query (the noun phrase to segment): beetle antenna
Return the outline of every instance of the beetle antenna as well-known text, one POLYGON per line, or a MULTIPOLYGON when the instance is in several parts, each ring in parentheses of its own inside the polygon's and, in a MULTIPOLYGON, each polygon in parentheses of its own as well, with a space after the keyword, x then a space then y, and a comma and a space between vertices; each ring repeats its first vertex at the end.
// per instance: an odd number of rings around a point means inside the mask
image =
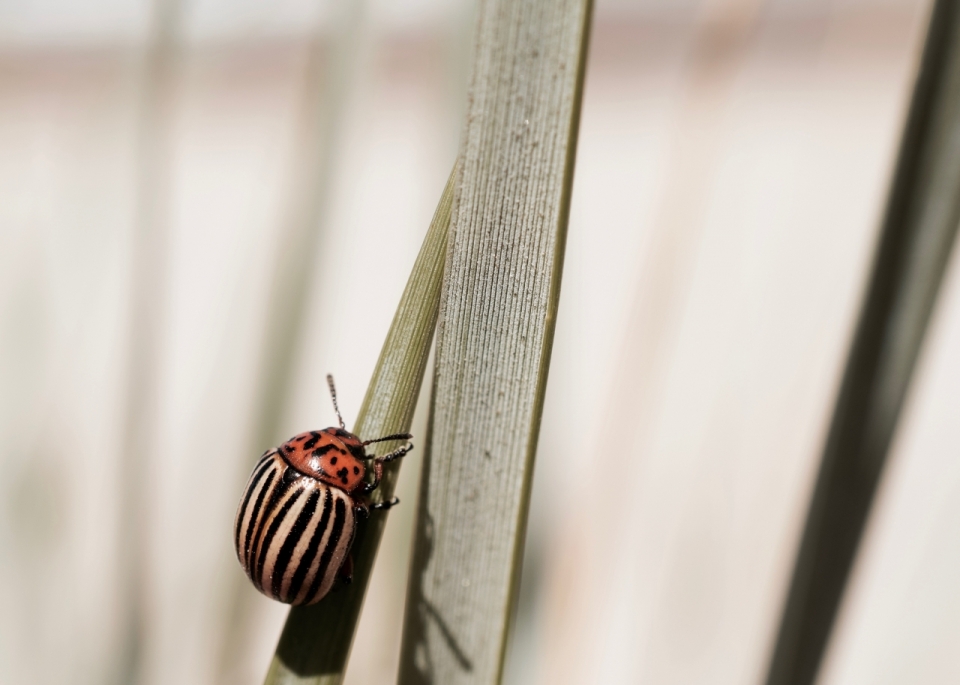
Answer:
POLYGON ((345 424, 342 417, 338 406, 334 380, 332 374, 328 374, 326 378, 328 383, 333 404, 338 420, 341 429, 346 430, 345 424))
POLYGON ((413 436, 407 433, 401 433, 399 434, 394 434, 378 438, 365 441, 362 444, 365 446, 370 444, 392 440, 402 439, 407 440, 411 439, 413 436))

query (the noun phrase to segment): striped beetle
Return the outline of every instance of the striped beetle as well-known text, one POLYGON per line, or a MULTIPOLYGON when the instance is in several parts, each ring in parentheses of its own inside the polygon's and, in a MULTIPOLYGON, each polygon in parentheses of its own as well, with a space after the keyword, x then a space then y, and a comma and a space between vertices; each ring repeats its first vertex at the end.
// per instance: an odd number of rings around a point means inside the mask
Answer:
POLYGON ((318 602, 331 590, 338 576, 348 583, 352 578, 352 559, 350 549, 355 535, 358 516, 368 517, 370 510, 388 509, 399 502, 397 498, 381 503, 371 503, 367 495, 379 485, 384 464, 404 456, 414 446, 408 442, 385 456, 375 458, 366 454, 365 447, 373 443, 412 438, 410 434, 397 434, 364 441, 346 430, 338 407, 333 379, 329 374, 327 378, 339 426, 298 434, 278 447, 265 452, 256 465, 243 493, 235 520, 234 537, 238 559, 256 588, 271 598, 294 605, 308 605, 318 602), (373 479, 367 482, 368 465, 372 459, 373 479))

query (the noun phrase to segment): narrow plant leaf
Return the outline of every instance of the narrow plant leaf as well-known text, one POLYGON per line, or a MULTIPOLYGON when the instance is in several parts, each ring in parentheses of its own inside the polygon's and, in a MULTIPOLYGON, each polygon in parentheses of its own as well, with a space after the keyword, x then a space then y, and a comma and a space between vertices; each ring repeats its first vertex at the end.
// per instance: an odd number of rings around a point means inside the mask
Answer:
MULTIPOLYGON (((455 168, 445 188, 395 315, 361 408, 354 432, 363 438, 409 431, 422 382, 436 323, 453 195, 455 168)), ((341 682, 375 557, 386 522, 386 512, 375 512, 359 531, 353 547, 354 565, 353 583, 311 607, 293 607, 289 614, 275 655, 265 681, 266 685, 332 685, 341 682)), ((386 465, 380 487, 373 493, 377 501, 389 499, 393 493, 402 460, 386 465)), ((378 454, 389 452, 398 443, 378 443, 378 454)))
POLYGON ((924 51, 870 279, 830 427, 766 681, 767 685, 810 685, 815 682, 882 471, 960 221, 960 6, 953 0, 938 0, 933 7, 924 51))
POLYGON ((575 153, 591 3, 587 0, 482 0, 479 5, 475 55, 455 204, 438 331, 429 443, 424 458, 420 505, 401 656, 400 683, 495 684, 501 677, 511 615, 517 592, 531 482, 558 301, 575 153))

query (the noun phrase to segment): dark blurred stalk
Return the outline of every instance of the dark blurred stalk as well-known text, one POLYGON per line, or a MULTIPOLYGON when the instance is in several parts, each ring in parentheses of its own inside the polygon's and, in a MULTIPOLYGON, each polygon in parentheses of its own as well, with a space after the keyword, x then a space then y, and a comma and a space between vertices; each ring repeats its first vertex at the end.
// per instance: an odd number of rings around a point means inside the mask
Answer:
POLYGON ((162 327, 162 313, 167 283, 169 217, 171 124, 179 59, 177 32, 181 10, 180 0, 154 0, 151 34, 143 55, 139 87, 137 158, 136 212, 132 243, 130 325, 123 433, 121 446, 118 548, 119 559, 118 588, 122 618, 118 655, 110 678, 118 685, 130 685, 142 681, 147 565, 147 510, 151 502, 143 497, 144 469, 151 469, 156 441, 156 416, 159 373, 159 340, 162 327))
MULTIPOLYGON (((262 452, 286 438, 281 429, 291 391, 295 365, 303 331, 320 242, 323 235, 334 165, 337 161, 339 143, 343 136, 345 112, 359 69, 365 3, 359 0, 343 0, 337 4, 333 31, 315 31, 308 49, 298 141, 294 157, 290 197, 279 233, 279 247, 273 271, 259 372, 257 403, 253 411, 254 428, 241 479, 235 489, 240 492, 248 475, 247 471, 262 452)), ((231 558, 233 572, 230 576, 224 637, 220 654, 218 682, 226 685, 236 681, 235 669, 249 645, 255 627, 253 603, 261 599, 249 590, 247 580, 231 558)))
POLYGON ((937 0, 933 7, 923 55, 866 294, 838 396, 766 681, 767 685, 809 685, 814 682, 832 628, 927 327, 960 218, 960 9, 956 0, 937 0))

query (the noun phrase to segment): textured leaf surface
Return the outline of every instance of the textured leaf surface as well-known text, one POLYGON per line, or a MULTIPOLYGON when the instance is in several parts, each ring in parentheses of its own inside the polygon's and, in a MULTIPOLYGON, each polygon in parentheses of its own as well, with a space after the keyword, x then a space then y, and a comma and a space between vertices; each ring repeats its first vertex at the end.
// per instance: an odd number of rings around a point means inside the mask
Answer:
POLYGON ((401 658, 400 683, 495 683, 500 681, 511 613, 517 591, 531 481, 557 308, 577 134, 590 3, 583 0, 544 2, 528 0, 488 0, 480 2, 472 77, 438 331, 430 443, 425 454, 420 507, 401 658))

